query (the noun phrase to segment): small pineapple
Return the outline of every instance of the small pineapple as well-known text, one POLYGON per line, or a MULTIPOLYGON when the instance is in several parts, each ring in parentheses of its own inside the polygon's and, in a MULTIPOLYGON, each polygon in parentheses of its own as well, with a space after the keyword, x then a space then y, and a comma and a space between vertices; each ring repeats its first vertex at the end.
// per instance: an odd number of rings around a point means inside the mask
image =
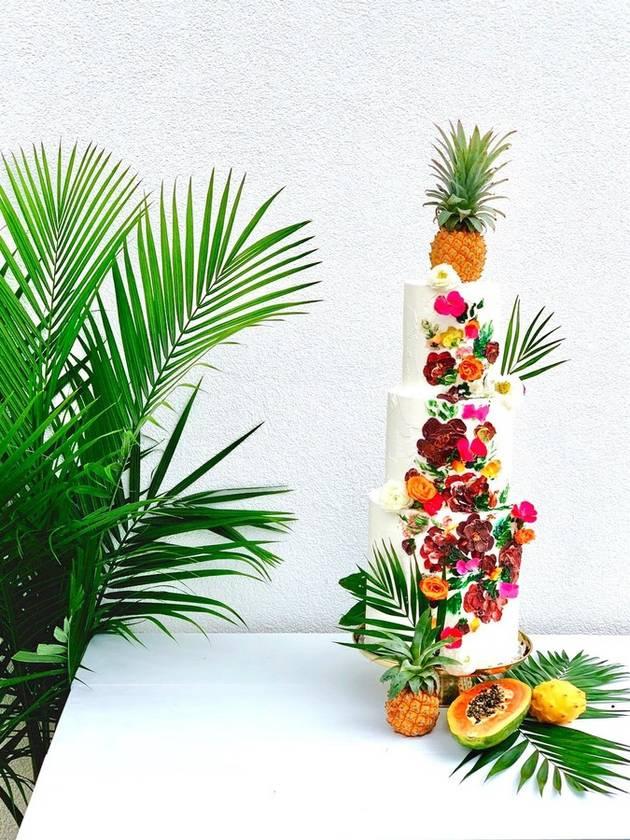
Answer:
POLYGON ((570 723, 582 714, 586 708, 586 694, 567 680, 553 679, 542 683, 533 688, 530 714, 538 720, 545 723, 562 724, 570 723))
POLYGON ((422 614, 416 626, 413 641, 409 644, 393 634, 387 634, 388 641, 384 643, 388 658, 396 660, 397 664, 383 674, 380 681, 389 682, 388 698, 385 705, 387 721, 395 731, 406 736, 420 736, 428 733, 434 728, 439 716, 439 678, 435 665, 452 663, 450 659, 436 655, 439 648, 444 645, 444 640, 436 639, 436 631, 432 628, 430 610, 426 609, 422 614))
POLYGON ((485 263, 486 247, 483 235, 487 227, 493 228, 498 215, 505 216, 493 203, 504 196, 493 195, 493 189, 508 179, 496 180, 496 175, 506 164, 495 165, 497 159, 511 146, 506 140, 513 132, 509 132, 501 137, 491 130, 482 136, 477 126, 468 138, 460 121, 455 128, 451 123, 449 135, 437 125, 440 137, 434 147, 439 157, 431 162, 431 169, 438 181, 436 188, 425 192, 430 199, 426 204, 435 207, 435 215, 439 228, 431 246, 430 255, 431 267, 446 262, 455 269, 463 281, 474 281, 480 278, 485 263))

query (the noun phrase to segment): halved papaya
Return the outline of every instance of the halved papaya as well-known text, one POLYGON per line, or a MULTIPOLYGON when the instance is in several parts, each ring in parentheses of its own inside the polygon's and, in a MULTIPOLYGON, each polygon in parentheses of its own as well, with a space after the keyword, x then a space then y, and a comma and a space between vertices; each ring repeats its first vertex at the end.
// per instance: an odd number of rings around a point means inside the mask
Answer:
POLYGON ((516 730, 527 714, 531 701, 532 692, 529 686, 518 680, 508 678, 482 682, 460 694, 449 707, 447 717, 449 729, 458 742, 464 746, 475 749, 487 749, 500 743, 516 730))

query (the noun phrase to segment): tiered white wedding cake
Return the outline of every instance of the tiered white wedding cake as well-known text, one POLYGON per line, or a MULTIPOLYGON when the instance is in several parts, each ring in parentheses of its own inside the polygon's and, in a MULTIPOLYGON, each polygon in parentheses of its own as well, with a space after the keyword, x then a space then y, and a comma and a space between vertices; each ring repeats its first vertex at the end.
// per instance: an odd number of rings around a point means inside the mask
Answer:
POLYGON ((425 280, 406 282, 404 299, 402 383, 388 393, 385 484, 369 495, 369 544, 373 552, 392 546, 404 566, 411 586, 418 586, 434 609, 434 621, 447 643, 448 655, 459 663, 448 670, 462 674, 512 663, 519 655, 518 583, 523 545, 535 536, 528 524, 536 520, 536 511, 528 501, 515 505, 508 498, 512 458, 513 412, 524 390, 518 377, 500 377, 497 361, 501 349, 495 335, 495 290, 487 280, 463 283, 450 264, 436 265, 425 280))

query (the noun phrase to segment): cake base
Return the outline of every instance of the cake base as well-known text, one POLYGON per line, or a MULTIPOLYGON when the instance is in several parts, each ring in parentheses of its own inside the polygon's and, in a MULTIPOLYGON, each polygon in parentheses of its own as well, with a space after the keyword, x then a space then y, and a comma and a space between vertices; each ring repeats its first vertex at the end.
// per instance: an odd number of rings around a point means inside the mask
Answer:
MULTIPOLYGON (((437 670, 440 678, 440 706, 447 706, 462 692, 469 689, 476 681, 493 678, 499 678, 508 670, 524 661, 533 651, 533 645, 530 638, 523 631, 519 629, 519 639, 520 655, 515 661, 490 668, 480 669, 467 676, 458 676, 449 674, 438 666, 437 670)), ((363 654, 367 659, 384 668, 392 667, 397 663, 384 657, 380 657, 363 649, 363 654)), ((353 639, 357 643, 363 642, 363 637, 359 634, 354 634, 353 639)))

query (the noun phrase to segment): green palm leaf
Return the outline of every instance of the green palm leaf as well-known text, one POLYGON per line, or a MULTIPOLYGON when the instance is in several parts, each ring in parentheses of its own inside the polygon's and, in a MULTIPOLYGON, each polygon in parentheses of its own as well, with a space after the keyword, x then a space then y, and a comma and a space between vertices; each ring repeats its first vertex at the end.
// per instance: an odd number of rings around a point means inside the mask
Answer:
MULTIPOLYGON (((156 231, 148 213, 138 224, 136 243, 137 259, 133 260, 129 249, 125 246, 123 266, 114 265, 113 275, 121 332, 121 349, 117 355, 128 376, 130 392, 125 392, 129 412, 140 426, 162 405, 172 390, 210 349, 228 341, 239 331, 292 314, 300 314, 311 301, 296 297, 314 282, 291 282, 294 276, 318 264, 313 259, 312 237, 299 235, 308 222, 302 222, 275 230, 252 241, 254 234, 279 193, 266 200, 239 232, 235 230, 245 179, 233 190, 230 175, 221 190, 217 188, 213 171, 207 190, 203 218, 197 235, 194 220, 192 183, 188 186, 183 221, 180 216, 176 189, 168 207, 163 191, 160 198, 158 227, 156 231)), ((110 341, 113 334, 102 309, 100 315, 110 341)))
POLYGON ((538 364, 561 347, 564 338, 549 339, 560 327, 555 327, 546 331, 547 325, 553 317, 553 313, 546 316, 544 306, 540 309, 523 333, 521 326, 520 299, 516 296, 502 348, 501 375, 518 375, 521 380, 525 380, 535 377, 564 363, 568 360, 560 360, 537 368, 538 364))
POLYGON ((426 610, 427 600, 419 590, 420 572, 414 559, 410 559, 410 572, 406 573, 392 544, 383 543, 381 548, 374 547, 372 560, 365 570, 359 568, 358 572, 341 580, 339 584, 355 597, 356 603, 339 621, 340 628, 353 630, 356 636, 362 636, 364 641, 344 644, 385 656, 387 644, 393 635, 404 642, 410 642, 421 614, 426 610))
POLYGON ((517 732, 495 747, 481 751, 470 751, 455 769, 452 775, 471 762, 475 762, 462 778, 468 778, 483 769, 489 767, 486 780, 507 770, 524 757, 519 773, 518 791, 533 778, 541 795, 550 780, 557 793, 561 791, 563 781, 576 792, 589 791, 603 793, 626 792, 626 788, 619 785, 630 780, 628 776, 617 772, 617 768, 626 769, 630 763, 630 747, 626 745, 571 728, 540 723, 526 718, 517 732))

